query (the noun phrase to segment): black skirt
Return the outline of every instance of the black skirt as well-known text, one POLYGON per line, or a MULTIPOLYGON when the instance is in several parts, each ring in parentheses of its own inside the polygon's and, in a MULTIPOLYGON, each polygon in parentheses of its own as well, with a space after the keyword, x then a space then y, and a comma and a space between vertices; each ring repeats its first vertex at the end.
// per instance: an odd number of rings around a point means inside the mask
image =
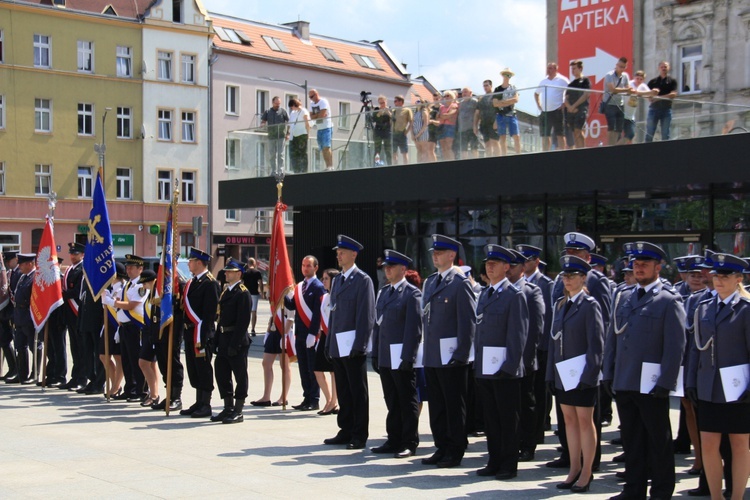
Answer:
POLYGON ((266 338, 264 346, 264 353, 273 354, 281 354, 281 335, 278 331, 274 330, 275 331, 269 331, 266 338))
MULTIPOLYGON (((121 355, 121 350, 120 343, 115 343, 115 335, 116 327, 112 327, 111 324, 108 329, 109 335, 109 344, 108 346, 110 355, 121 355)), ((104 356, 105 352, 104 333, 103 328, 98 341, 98 354, 104 356)))
POLYGON ((750 404, 746 403, 716 403, 700 400, 698 406, 698 427, 700 431, 707 432, 735 434, 745 434, 750 433, 750 404))
POLYGON ((323 372, 333 372, 333 366, 332 362, 327 359, 325 355, 326 341, 326 334, 321 334, 320 338, 316 347, 316 352, 314 366, 314 371, 323 372))
POLYGON ((555 396, 559 404, 580 407, 594 407, 597 396, 597 387, 591 387, 593 388, 581 389, 573 389, 569 391, 562 391, 558 389, 555 396))

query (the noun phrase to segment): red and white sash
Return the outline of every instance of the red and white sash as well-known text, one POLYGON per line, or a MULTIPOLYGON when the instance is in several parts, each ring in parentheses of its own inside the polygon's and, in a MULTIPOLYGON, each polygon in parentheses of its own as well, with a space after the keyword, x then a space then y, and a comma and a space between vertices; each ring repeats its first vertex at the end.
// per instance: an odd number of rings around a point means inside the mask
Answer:
POLYGON ((194 325, 192 335, 194 342, 196 355, 203 355, 205 351, 201 348, 200 339, 200 332, 202 321, 194 310, 189 301, 188 295, 189 289, 193 281, 191 279, 186 285, 183 295, 184 299, 184 305, 186 314, 190 322, 194 325))
POLYGON ((330 294, 326 293, 321 298, 321 318, 320 327, 324 334, 328 335, 328 329, 330 313, 330 294))
POLYGON ((302 321, 305 326, 309 329, 311 323, 312 311, 306 303, 303 297, 302 289, 304 282, 303 280, 302 282, 298 283, 295 289, 294 298, 296 306, 296 312, 302 321))

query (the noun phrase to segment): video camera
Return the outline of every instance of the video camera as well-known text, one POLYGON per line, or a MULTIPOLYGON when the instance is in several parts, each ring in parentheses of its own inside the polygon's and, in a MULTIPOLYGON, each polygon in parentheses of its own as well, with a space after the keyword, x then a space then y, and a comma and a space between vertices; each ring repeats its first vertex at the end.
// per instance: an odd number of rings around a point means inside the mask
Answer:
POLYGON ((364 105, 368 106, 372 106, 372 101, 370 98, 371 92, 368 92, 364 90, 360 92, 360 99, 363 104, 364 105))

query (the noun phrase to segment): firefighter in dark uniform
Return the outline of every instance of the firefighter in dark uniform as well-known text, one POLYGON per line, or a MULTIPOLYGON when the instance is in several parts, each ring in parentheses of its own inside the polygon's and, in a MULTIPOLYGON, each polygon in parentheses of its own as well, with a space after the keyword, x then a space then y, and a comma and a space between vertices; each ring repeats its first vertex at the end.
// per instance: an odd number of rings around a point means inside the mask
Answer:
POLYGON ((6 272, 9 300, 6 306, 0 312, 0 345, 6 361, 8 365, 8 370, 0 379, 8 381, 8 379, 15 380, 17 378, 17 372, 16 353, 15 348, 12 344, 13 340, 13 326, 12 322, 13 318, 14 302, 13 292, 21 276, 21 272, 17 264, 17 252, 3 252, 5 266, 1 272, 6 272))
POLYGON ((41 345, 38 339, 38 345, 34 347, 34 327, 30 311, 31 292, 35 273, 35 265, 36 255, 19 253, 18 260, 21 276, 14 290, 15 305, 14 310, 14 342, 17 349, 18 373, 18 378, 22 384, 27 385, 36 383, 34 376, 30 376, 30 367, 33 362, 29 357, 29 349, 34 353, 41 353, 40 349, 41 345))
POLYGON ((215 368, 216 383, 225 408, 215 416, 211 416, 211 421, 227 424, 243 422, 243 408, 248 392, 248 382, 247 359, 250 340, 248 329, 250 322, 251 298, 248 289, 241 283, 243 263, 229 258, 224 268, 227 284, 219 299, 218 330, 216 334, 215 351, 216 355, 215 368), (235 379, 236 387, 233 387, 232 375, 235 379))
MULTIPOLYGON (((64 304, 52 311, 47 322, 48 327, 47 361, 45 387, 58 387, 66 382, 67 372, 67 360, 65 310, 66 306, 64 304)), ((62 264, 63 259, 58 256, 58 264, 62 264)))
POLYGON ((95 301, 85 275, 82 281, 80 311, 78 325, 78 340, 82 363, 81 372, 84 380, 89 380, 85 387, 76 389, 76 393, 95 394, 100 394, 104 393, 105 377, 104 367, 98 356, 98 340, 103 327, 104 317, 104 312, 101 298, 95 301))
POLYGON ((211 396, 213 389, 213 369, 211 363, 212 353, 211 344, 214 338, 216 317, 220 286, 211 273, 206 268, 211 259, 210 255, 192 246, 189 253, 189 268, 194 277, 186 285, 183 297, 184 321, 184 335, 187 371, 191 385, 196 389, 196 402, 191 407, 181 410, 180 414, 197 418, 211 417, 211 396))
POLYGON ((63 275, 62 283, 65 320, 67 327, 72 360, 72 367, 69 381, 60 385, 59 389, 76 391, 85 388, 87 381, 87 374, 84 365, 85 364, 83 346, 78 332, 79 314, 81 303, 81 295, 83 283, 83 267, 82 262, 84 255, 85 246, 78 243, 69 243, 69 253, 71 264, 63 275))

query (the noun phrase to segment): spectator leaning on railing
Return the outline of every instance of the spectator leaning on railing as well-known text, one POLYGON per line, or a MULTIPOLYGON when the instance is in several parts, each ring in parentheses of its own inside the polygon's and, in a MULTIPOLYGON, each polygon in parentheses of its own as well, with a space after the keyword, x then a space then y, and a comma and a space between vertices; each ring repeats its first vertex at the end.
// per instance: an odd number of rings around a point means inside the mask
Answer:
POLYGON ((551 137, 553 130, 557 140, 557 149, 565 149, 565 142, 563 124, 563 114, 562 110, 565 91, 569 82, 565 76, 560 75, 557 71, 557 63, 550 61, 547 65, 547 77, 540 82, 539 86, 534 95, 538 107, 541 112, 540 119, 540 134, 542 138, 542 145, 543 151, 547 151, 551 149, 552 142, 551 137))
POLYGON ((655 131, 658 123, 661 122, 661 134, 662 140, 669 140, 670 136, 670 128, 672 116, 672 100, 677 96, 677 83, 669 74, 670 66, 668 62, 663 61, 659 63, 659 76, 649 81, 647 86, 652 89, 651 96, 651 102, 648 113, 647 126, 647 130, 645 142, 652 142, 655 131))
POLYGON ((290 144, 291 168, 294 173, 302 173, 307 170, 308 162, 308 157, 307 148, 310 129, 310 115, 308 110, 303 107, 298 99, 292 97, 288 104, 290 111, 290 144))

